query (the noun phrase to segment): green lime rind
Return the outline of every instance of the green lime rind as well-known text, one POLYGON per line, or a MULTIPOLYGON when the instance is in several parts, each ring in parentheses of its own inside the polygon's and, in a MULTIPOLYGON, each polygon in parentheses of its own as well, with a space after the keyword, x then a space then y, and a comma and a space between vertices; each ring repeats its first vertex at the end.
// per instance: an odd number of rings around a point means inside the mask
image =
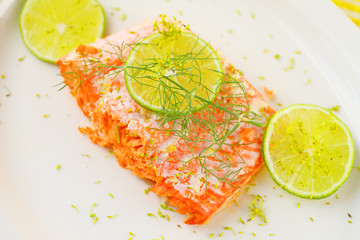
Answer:
MULTIPOLYGON (((134 86, 134 82, 138 81, 138 79, 130 74, 131 68, 135 66, 136 67, 143 67, 136 63, 145 60, 143 59, 139 59, 137 52, 142 50, 143 46, 152 44, 157 45, 159 40, 162 36, 162 33, 155 33, 143 39, 134 46, 127 59, 125 64, 126 68, 124 74, 125 78, 126 86, 130 95, 138 104, 147 109, 151 111, 159 113, 164 111, 164 107, 160 105, 152 104, 148 99, 144 99, 138 91, 137 93, 134 86)), ((204 47, 208 53, 210 53, 212 57, 212 62, 215 67, 216 65, 215 73, 217 70, 217 74, 223 73, 223 67, 219 58, 215 50, 207 43, 196 35, 192 33, 188 32, 182 32, 181 35, 182 38, 188 38, 192 40, 196 39, 196 44, 199 44, 204 47)), ((203 98, 205 101, 198 105, 192 108, 192 112, 198 111, 207 106, 206 102, 211 102, 215 99, 222 81, 222 76, 216 80, 216 82, 211 83, 209 88, 213 93, 210 99, 208 96, 203 98)), ((161 51, 159 55, 163 55, 161 51)), ((166 56, 161 56, 166 59, 166 56)), ((166 48, 167 46, 163 47, 166 48)))
MULTIPOLYGON (((56 11, 57 8, 52 9, 45 6, 47 10, 46 16, 38 13, 37 10, 33 10, 32 7, 41 5, 42 4, 37 4, 38 0, 27 0, 23 6, 20 14, 19 23, 19 28, 22 39, 25 45, 32 54, 41 60, 50 63, 56 63, 59 59, 61 57, 77 47, 78 45, 91 43, 95 40, 104 36, 106 23, 106 16, 103 8, 97 0, 89 0, 88 4, 92 4, 96 6, 99 11, 98 13, 101 20, 99 25, 96 25, 97 33, 89 38, 88 36, 84 37, 84 38, 74 35, 73 39, 78 38, 82 41, 74 41, 68 38, 64 39, 64 41, 69 42, 74 42, 70 45, 67 45, 65 49, 62 53, 55 56, 50 54, 43 54, 41 50, 48 49, 54 49, 54 52, 60 49, 61 41, 56 44, 38 49, 34 44, 30 43, 27 32, 25 20, 26 16, 34 14, 39 17, 43 21, 33 22, 29 25, 50 26, 51 22, 48 18, 62 18, 61 13, 56 11)), ((47 4, 66 4, 66 1, 57 1, 48 1, 47 4)), ((72 9, 74 5, 74 1, 73 3, 66 5, 67 11, 72 9)), ((43 32, 41 33, 37 33, 34 35, 40 35, 45 33, 43 32)), ((84 18, 83 13, 80 17, 84 18)), ((57 26, 51 26, 55 29, 57 26)), ((83 8, 87 7, 84 4, 83 8)), ((45 39, 42 37, 41 41, 45 39)), ((89 31, 85 33, 89 33, 89 31)), ((56 42, 54 39, 54 43, 56 42)))
MULTIPOLYGON (((140 105, 145 108, 151 111, 156 112, 160 112, 161 110, 161 106, 157 107, 145 101, 136 94, 132 86, 131 87, 131 82, 132 80, 130 75, 126 69, 125 69, 124 73, 125 83, 130 96, 135 101, 140 105)), ((125 66, 131 66, 130 62, 134 60, 134 56, 139 47, 145 43, 149 41, 149 39, 153 38, 153 36, 158 34, 160 33, 155 33, 153 34, 148 36, 144 38, 134 46, 134 47, 129 54, 129 55, 125 63, 125 66)))
MULTIPOLYGON (((262 150, 266 166, 275 183, 288 192, 299 197, 309 199, 323 199, 335 193, 344 183, 348 177, 351 171, 354 160, 355 151, 354 150, 354 146, 351 134, 347 126, 336 116, 330 111, 324 108, 315 105, 307 104, 295 104, 283 109, 272 116, 269 121, 263 137, 262 150), (283 172, 276 172, 275 169, 276 164, 270 153, 269 146, 270 139, 275 130, 274 130, 276 122, 283 116, 287 114, 291 116, 291 111, 298 110, 296 109, 313 110, 319 111, 330 117, 335 125, 341 128, 346 137, 346 141, 344 144, 348 149, 347 157, 344 162, 344 169, 340 178, 328 188, 321 192, 305 191, 297 186, 296 187, 284 181, 283 172)), ((309 180, 308 175, 299 174, 300 178, 296 177, 296 179, 305 179, 309 180)), ((332 175, 327 179, 322 179, 322 181, 332 181, 332 175)), ((285 167, 281 170, 286 171, 290 171, 285 167)), ((288 159, 298 159, 292 156, 288 159)), ((316 181, 316 179, 310 177, 310 180, 316 181)), ((313 116, 308 116, 308 119, 312 119, 313 116)), ((317 183, 321 185, 321 181, 317 183)))

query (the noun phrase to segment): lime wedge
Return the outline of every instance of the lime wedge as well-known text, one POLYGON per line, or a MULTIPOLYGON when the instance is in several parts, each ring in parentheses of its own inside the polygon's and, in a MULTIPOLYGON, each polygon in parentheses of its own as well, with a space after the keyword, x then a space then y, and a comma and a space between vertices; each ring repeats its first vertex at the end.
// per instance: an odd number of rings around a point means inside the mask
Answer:
POLYGON ((187 113, 196 111, 206 106, 214 100, 220 83, 223 76, 222 71, 222 65, 217 54, 211 46, 194 34, 186 32, 182 32, 174 37, 160 33, 153 34, 139 42, 132 50, 126 62, 125 77, 127 88, 132 98, 143 107, 156 112, 168 112, 187 113))
POLYGON ((354 159, 354 147, 352 138, 350 132, 344 123, 332 113, 328 110, 318 106, 303 104, 297 104, 288 107, 274 114, 268 123, 264 136, 263 143, 263 153, 265 162, 271 176, 278 185, 287 191, 297 196, 312 199, 319 199, 324 198, 334 193, 345 181, 350 173, 354 159))
POLYGON ((19 22, 20 31, 23 40, 28 49, 37 57, 45 61, 55 63, 61 57, 81 44, 91 43, 103 35, 105 22, 105 15, 101 6, 96 0, 49 0, 45 1, 41 0, 27 0, 22 10, 19 22))

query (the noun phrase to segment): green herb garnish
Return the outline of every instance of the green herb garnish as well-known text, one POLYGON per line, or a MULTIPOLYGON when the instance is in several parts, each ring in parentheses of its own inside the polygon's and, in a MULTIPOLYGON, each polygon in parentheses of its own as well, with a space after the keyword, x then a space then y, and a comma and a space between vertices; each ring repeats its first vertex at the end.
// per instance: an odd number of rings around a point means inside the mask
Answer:
POLYGON ((236 233, 232 227, 224 227, 224 230, 228 230, 232 231, 235 236, 236 234, 236 233))
POLYGON ((78 213, 79 213, 79 212, 78 208, 74 205, 71 205, 71 207, 75 208, 78 213))
POLYGON ((114 153, 113 150, 109 150, 109 154, 104 157, 106 158, 110 156, 115 154, 114 153))
POLYGON ((150 188, 144 189, 144 193, 147 194, 150 192, 151 188, 152 187, 148 187, 150 188))
MULTIPOLYGON (((208 99, 197 97, 194 98, 193 94, 177 84, 166 74, 170 73, 166 70, 162 78, 174 84, 173 90, 171 86, 161 86, 167 89, 159 89, 158 93, 161 99, 165 99, 159 118, 159 124, 161 128, 166 124, 170 125, 169 129, 158 128, 159 131, 165 131, 169 134, 171 133, 182 140, 191 154, 191 158, 187 161, 183 161, 183 169, 179 177, 180 180, 188 176, 185 167, 193 161, 197 161, 201 166, 201 171, 204 175, 204 181, 207 187, 207 179, 211 176, 234 187, 239 179, 239 175, 242 170, 239 165, 244 162, 237 147, 244 144, 239 142, 232 144, 227 142, 228 137, 238 129, 241 124, 251 124, 259 127, 263 127, 262 121, 263 116, 251 111, 249 102, 245 88, 242 83, 241 78, 242 73, 239 71, 234 74, 230 74, 219 72, 221 79, 218 87, 219 91, 215 101, 209 101, 208 99), (175 97, 173 101, 166 101, 173 92, 179 92, 180 87, 185 99, 188 103, 192 101, 198 101, 202 107, 201 114, 194 114, 190 104, 189 107, 181 108, 184 102, 178 102, 175 97), (198 144, 202 144, 208 146, 204 150, 196 154, 193 147, 198 144), (223 147, 230 149, 237 156, 237 160, 233 160, 228 152, 223 151, 223 147), (212 164, 208 162, 208 158, 212 158, 220 164, 214 168, 212 164), (207 132, 211 135, 205 138, 199 135, 199 130, 207 132), (231 86, 235 90, 230 93, 221 89, 231 86)), ((102 76, 110 70, 113 70, 107 75, 115 77, 129 67, 124 65, 116 66, 110 65, 93 55, 89 56, 80 52, 81 61, 85 64, 79 69, 74 69, 74 72, 63 73, 71 78, 80 78, 79 86, 84 81, 95 76, 102 76)), ((170 21, 165 15, 160 15, 160 20, 155 21, 154 26, 154 30, 169 38, 177 38, 183 31, 187 31, 189 27, 183 25, 175 19, 170 21)), ((201 72, 197 67, 200 61, 205 61, 207 58, 197 58, 201 52, 191 52, 183 55, 179 55, 169 56, 169 62, 160 61, 156 59, 146 65, 141 65, 138 70, 148 70, 151 64, 163 64, 166 68, 169 63, 180 66, 186 61, 193 61, 192 68, 196 71, 201 72)), ((120 62, 125 62, 123 56, 123 52, 133 47, 138 43, 116 45, 108 43, 115 51, 109 53, 119 58, 120 62)), ((191 75, 187 69, 178 68, 176 73, 171 72, 172 77, 188 75, 191 82, 191 75)), ((118 143, 120 143, 120 139, 118 126, 116 124, 115 129, 118 143)))
POLYGON ((94 223, 99 220, 98 219, 98 218, 95 213, 92 212, 94 207, 98 204, 94 203, 91 208, 90 211, 89 215, 91 218, 95 218, 93 223, 94 223))
POLYGON ((176 38, 182 31, 187 30, 189 29, 189 25, 185 26, 179 21, 177 21, 175 17, 173 17, 173 21, 169 21, 166 14, 161 14, 160 16, 160 20, 155 22, 153 26, 153 30, 163 34, 168 37, 172 38, 176 38))
POLYGON ((248 207, 249 212, 248 221, 251 221, 257 217, 265 223, 267 222, 265 215, 265 210, 263 206, 264 202, 263 198, 259 195, 253 195, 252 194, 250 203, 248 207))
POLYGON ((166 215, 161 212, 159 208, 158 211, 158 215, 162 218, 167 218, 166 215))
POLYGON ((157 221, 159 219, 156 217, 157 216, 152 213, 147 213, 147 217, 148 216, 154 217, 157 221))
POLYGON ((166 200, 163 204, 160 204, 161 208, 165 210, 168 210, 169 208, 169 204, 166 200))

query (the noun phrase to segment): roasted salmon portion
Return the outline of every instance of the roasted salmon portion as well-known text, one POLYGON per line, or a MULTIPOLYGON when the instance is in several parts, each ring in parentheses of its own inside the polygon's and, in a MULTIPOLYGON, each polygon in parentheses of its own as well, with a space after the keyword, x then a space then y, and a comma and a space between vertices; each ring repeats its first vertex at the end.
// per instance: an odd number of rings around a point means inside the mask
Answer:
POLYGON ((153 183, 151 190, 158 195, 167 197, 169 204, 176 209, 178 213, 186 215, 184 222, 188 224, 203 224, 209 221, 213 215, 233 202, 250 183, 263 164, 261 149, 263 132, 268 119, 274 112, 261 95, 225 58, 221 57, 224 73, 237 83, 222 84, 214 102, 223 108, 239 105, 245 113, 251 112, 252 120, 249 120, 249 114, 231 122, 225 122, 226 113, 215 109, 211 105, 195 113, 191 119, 196 119, 205 124, 188 123, 189 135, 176 134, 177 129, 173 122, 161 122, 161 116, 142 107, 131 98, 126 86, 123 69, 132 47, 140 40, 158 31, 153 24, 158 20, 154 19, 120 31, 87 45, 82 45, 62 58, 58 62, 65 83, 70 89, 83 113, 91 119, 91 125, 79 128, 80 132, 87 135, 95 143, 113 150, 119 164, 137 176, 153 183), (191 141, 195 136, 200 141, 191 141), (212 121, 212 125, 206 124, 206 121, 212 121), (215 126, 213 131, 207 126, 215 126), (215 134, 217 138, 211 138, 215 134))

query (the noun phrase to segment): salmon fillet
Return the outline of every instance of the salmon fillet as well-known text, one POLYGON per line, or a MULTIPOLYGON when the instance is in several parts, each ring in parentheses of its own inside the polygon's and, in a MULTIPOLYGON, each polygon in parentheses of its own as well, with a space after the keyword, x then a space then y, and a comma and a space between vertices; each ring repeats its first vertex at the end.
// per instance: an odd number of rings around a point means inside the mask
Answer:
MULTIPOLYGON (((156 32, 153 27, 154 20, 148 20, 143 23, 120 31, 88 45, 82 45, 58 61, 64 81, 77 101, 84 114, 91 119, 92 125, 79 128, 80 132, 87 134, 93 142, 102 146, 111 148, 121 166, 130 170, 136 176, 149 180, 153 183, 151 190, 158 195, 167 197, 170 205, 176 208, 177 212, 186 215, 184 222, 188 224, 203 224, 209 221, 212 216, 233 202, 252 180, 254 176, 263 165, 263 161, 261 153, 261 145, 264 128, 242 122, 226 140, 226 144, 221 149, 228 156, 235 173, 230 184, 219 180, 217 176, 225 173, 222 168, 209 174, 204 170, 204 163, 192 157, 194 151, 198 153, 207 148, 206 143, 193 144, 191 153, 186 142, 178 136, 169 131, 161 131, 171 129, 170 123, 159 125, 159 119, 156 115, 137 104, 130 96, 125 85, 124 75, 122 71, 118 71, 123 65, 131 50, 131 46, 139 40, 156 32)), ((226 60, 222 57, 222 63, 226 73, 237 79, 242 85, 247 95, 246 99, 228 100, 247 103, 252 111, 264 117, 259 120, 265 125, 268 119, 274 112, 264 100, 260 93, 226 60)), ((205 161, 206 166, 215 169, 220 166, 219 162, 209 157, 205 161)), ((231 86, 223 86, 219 93, 224 92, 234 91, 231 86)), ((202 129, 198 129, 198 134, 205 138, 210 134, 202 129)), ((206 119, 206 111, 197 113, 206 119)), ((214 112, 216 118, 221 118, 221 114, 214 112)))

